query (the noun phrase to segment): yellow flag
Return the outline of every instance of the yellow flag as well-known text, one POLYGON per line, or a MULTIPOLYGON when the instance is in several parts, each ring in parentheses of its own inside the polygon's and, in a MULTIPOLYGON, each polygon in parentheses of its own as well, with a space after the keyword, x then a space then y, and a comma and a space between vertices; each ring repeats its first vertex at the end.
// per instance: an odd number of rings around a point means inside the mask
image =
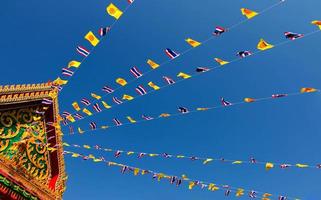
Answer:
POLYGON ((305 168, 310 167, 308 165, 304 164, 296 164, 296 167, 301 168, 305 168))
POLYGON ((228 64, 230 62, 226 61, 225 61, 219 58, 214 58, 216 62, 220 64, 221 66, 224 65, 228 64))
POLYGON ((175 157, 180 158, 184 158, 186 157, 182 155, 178 155, 175 157))
POLYGON ((128 116, 127 115, 127 119, 128 119, 130 123, 136 123, 136 119, 135 121, 132 117, 128 116))
POLYGON ((250 19, 256 16, 257 14, 258 16, 258 13, 254 11, 244 8, 241 8, 241 10, 242 14, 248 18, 249 19, 250 19))
POLYGON ((250 103, 255 102, 255 99, 251 98, 244 98, 244 102, 250 103))
POLYGON ((85 35, 85 39, 89 41, 90 42, 92 46, 96 46, 100 41, 99 40, 94 34, 92 31, 90 31, 85 35))
POLYGON ((73 157, 77 158, 77 157, 81 156, 79 154, 75 153, 73 153, 72 156, 73 157))
POLYGON ((150 58, 149 60, 148 58, 147 63, 152 69, 155 69, 159 67, 159 64, 158 64, 152 60, 150 58))
POLYGON ((102 97, 94 93, 91 93, 91 96, 96 99, 99 100, 102 98, 102 97))
POLYGON ((88 145, 83 145, 84 148, 88 149, 92 148, 88 145))
POLYGON ((78 129, 79 134, 83 134, 84 132, 79 126, 78 129))
POLYGON ((181 72, 176 76, 178 77, 182 77, 180 78, 187 79, 191 77, 191 76, 182 72, 181 72))
POLYGON ((68 81, 66 80, 64 80, 59 77, 57 79, 53 81, 54 84, 59 85, 64 85, 68 83, 68 81))
POLYGON ((128 100, 129 101, 134 99, 135 98, 129 95, 125 94, 124 94, 122 98, 124 100, 128 100))
POLYGON ((65 118, 71 122, 75 122, 75 120, 73 116, 71 115, 69 115, 65 118))
POLYGON ((236 192, 236 196, 239 197, 244 195, 244 189, 240 188, 238 188, 236 192))
POLYGON ((201 45, 201 43, 197 41, 190 38, 187 38, 185 41, 190 45, 193 47, 197 47, 197 46, 201 45))
POLYGON ((208 110, 208 108, 197 108, 197 111, 204 111, 208 110))
POLYGON ((219 186, 218 188, 215 184, 211 183, 208 185, 208 190, 212 191, 216 191, 219 190, 219 186))
POLYGON ((311 22, 313 24, 319 27, 320 31, 321 29, 321 21, 317 20, 315 20, 311 22))
POLYGON ((110 127, 108 126, 101 126, 101 129, 108 129, 110 127))
POLYGON ((189 190, 192 190, 195 185, 196 185, 195 182, 191 182, 193 181, 189 182, 189 187, 188 185, 189 190))
POLYGON ((209 158, 208 158, 202 163, 204 164, 208 164, 208 163, 213 161, 213 159, 209 158))
POLYGON ((160 155, 159 154, 147 154, 151 157, 155 157, 160 155))
POLYGON ((232 164, 242 164, 244 162, 240 161, 236 161, 232 162, 232 164))
POLYGON ((271 197, 273 195, 269 193, 265 193, 261 196, 266 197, 271 197))
POLYGON ((64 146, 65 146, 69 147, 70 145, 68 143, 64 142, 63 145, 64 146))
POLYGON ((119 19, 123 13, 120 9, 117 8, 114 4, 110 3, 107 7, 106 9, 108 14, 113 17, 117 19, 119 19))
POLYGON ((157 175, 157 180, 160 181, 164 176, 164 174, 160 173, 158 174, 157 175))
POLYGON ((77 102, 73 102, 72 105, 75 110, 78 111, 80 110, 80 107, 78 103, 77 102))
POLYGON ((131 155, 135 153, 136 152, 130 151, 126 153, 128 154, 126 155, 131 155))
POLYGON ((159 117, 169 117, 171 115, 167 113, 162 113, 162 115, 161 113, 159 117))
POLYGON ((87 110, 89 109, 84 108, 83 111, 83 112, 89 116, 93 115, 92 114, 91 111, 87 110))
POLYGON ((102 101, 103 106, 107 109, 110 109, 112 107, 105 102, 106 101, 102 101))
POLYGON ((124 86, 128 83, 127 82, 125 79, 121 78, 117 78, 116 80, 116 84, 117 83, 122 86, 124 86))
POLYGON ((75 67, 73 68, 78 68, 81 64, 81 62, 73 60, 68 63, 68 68, 75 67))
POLYGON ((274 166, 274 164, 272 163, 267 162, 265 166, 266 170, 269 170, 273 168, 274 166))
POLYGON ((134 174, 136 177, 139 173, 140 169, 139 168, 135 168, 134 170, 134 174))
POLYGON ((188 180, 188 179, 187 175, 183 174, 182 177, 183 180, 188 180))
POLYGON ((314 88, 301 88, 300 92, 303 93, 310 93, 315 92, 318 90, 314 88))
POLYGON ((152 82, 149 82, 148 85, 155 90, 159 90, 161 88, 152 82))
POLYGON ((260 39, 259 44, 258 42, 257 49, 258 49, 262 51, 270 49, 274 47, 274 46, 268 43, 263 39, 260 39))

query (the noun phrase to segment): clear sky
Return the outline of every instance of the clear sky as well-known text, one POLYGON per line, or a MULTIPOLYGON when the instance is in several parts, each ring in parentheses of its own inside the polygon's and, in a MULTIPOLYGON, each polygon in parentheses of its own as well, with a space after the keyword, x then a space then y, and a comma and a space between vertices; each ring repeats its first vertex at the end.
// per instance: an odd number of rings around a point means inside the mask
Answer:
MULTIPOLYGON (((308 94, 294 97, 227 108, 175 118, 160 120, 81 135, 66 136, 64 140, 69 143, 99 145, 111 148, 138 151, 194 155, 205 157, 240 159, 247 160, 252 156, 261 161, 317 164, 321 162, 320 155, 321 128, 320 121, 321 111, 319 94, 308 94)), ((81 67, 59 97, 60 111, 71 110, 71 103, 84 97, 89 97, 90 91, 100 93, 101 87, 105 84, 113 85, 116 77, 131 78, 128 69, 136 64, 142 71, 149 70, 145 63, 149 57, 160 63, 168 59, 163 52, 164 48, 172 48, 180 52, 190 47, 183 40, 189 36, 201 41, 209 37, 216 25, 230 26, 244 19, 240 12, 241 6, 259 11, 277 2, 278 0, 243 1, 227 0, 175 0, 136 0, 136 2, 113 28, 107 37, 81 67)), ((88 122, 95 121, 100 125, 105 122, 110 123, 113 117, 121 118, 126 115, 157 114, 163 112, 175 112, 178 106, 194 107, 198 106, 219 105, 219 97, 223 96, 230 101, 239 101, 246 97, 265 97, 275 93, 296 92, 302 87, 315 87, 320 88, 321 34, 315 35, 262 53, 201 76, 183 82, 80 122, 76 126, 88 127, 88 122)), ((83 37, 90 29, 96 33, 99 27, 111 24, 113 20, 104 10, 111 1, 85 0, 32 0, 26 1, 6 0, 0 2, 0 20, 1 24, 0 41, 1 75, 0 84, 40 83, 55 79, 70 60, 81 58, 75 52, 75 47, 80 44, 89 47, 83 37)), ((290 31, 304 33, 317 29, 310 24, 311 20, 321 19, 320 10, 321 2, 317 0, 302 1, 296 0, 287 0, 285 3, 213 40, 155 71, 128 87, 118 90, 117 95, 127 93, 134 94, 133 88, 140 83, 144 84, 148 81, 161 82, 162 75, 175 76, 180 70, 190 74, 198 66, 215 66, 214 57, 220 57, 229 60, 235 59, 235 53, 240 50, 254 50, 259 39, 263 38, 272 43, 277 43, 284 40, 283 32, 290 31)), ((316 169, 293 169, 283 170, 276 168, 268 172, 261 166, 235 166, 215 162, 207 166, 186 160, 168 160, 153 158, 136 159, 123 157, 115 159, 112 154, 103 154, 99 152, 81 151, 83 153, 95 153, 113 161, 175 175, 187 174, 191 178, 277 194, 283 194, 304 199, 321 199, 320 185, 321 171, 316 169)), ((68 175, 67 188, 63 199, 101 199, 130 200, 153 199, 157 200, 170 199, 201 200, 223 199, 225 194, 221 191, 214 193, 197 189, 189 191, 186 185, 177 188, 166 181, 158 182, 149 177, 122 175, 117 168, 110 168, 102 164, 66 157, 65 162, 68 175)), ((127 0, 113 0, 122 10, 127 4, 127 0)), ((63 129, 67 135, 69 129, 63 129)))

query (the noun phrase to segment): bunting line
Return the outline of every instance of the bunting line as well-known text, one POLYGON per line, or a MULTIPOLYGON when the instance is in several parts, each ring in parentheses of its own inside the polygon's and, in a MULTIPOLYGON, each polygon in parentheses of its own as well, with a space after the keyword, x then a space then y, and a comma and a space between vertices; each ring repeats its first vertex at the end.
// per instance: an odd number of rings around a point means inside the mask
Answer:
MULTIPOLYGON (((111 106, 103 102, 105 108, 102 110, 98 110, 95 114, 101 113, 106 110, 110 109, 110 108, 118 106, 132 100, 137 99, 143 96, 145 96, 154 92, 170 86, 174 85, 178 83, 194 77, 199 76, 204 73, 213 71, 218 68, 222 68, 222 65, 226 66, 227 65, 240 61, 247 57, 253 56, 264 51, 274 47, 274 48, 279 47, 286 44, 291 42, 293 40, 291 39, 289 40, 283 41, 278 43, 274 45, 271 45, 267 43, 263 40, 260 41, 259 44, 263 44, 267 46, 261 47, 260 48, 258 44, 258 50, 254 51, 253 53, 249 51, 238 52, 239 57, 235 59, 230 61, 226 61, 219 59, 217 60, 218 64, 216 66, 203 68, 199 67, 195 70, 197 71, 190 75, 182 72, 180 72, 177 76, 182 78, 175 81, 165 76, 162 78, 166 78, 167 84, 162 86, 158 86, 153 83, 153 82, 149 82, 149 86, 155 89, 148 92, 147 92, 143 95, 138 95, 134 97, 129 95, 124 94, 123 99, 128 100, 126 101, 121 101, 115 97, 114 98, 115 105, 111 106), (155 86, 150 85, 150 83, 151 83, 155 86)), ((72 123, 81 121, 81 120, 93 115, 90 111, 86 113, 84 110, 89 111, 86 108, 82 111, 88 115, 80 118, 77 120, 69 120, 71 124, 72 123)), ((305 37, 302 37, 296 38, 297 40, 302 38, 306 38, 320 32, 320 30, 316 30, 305 34, 305 37)), ((68 113, 71 119, 72 118, 73 118, 72 114, 68 113)), ((68 124, 66 122, 65 126, 68 124)))
MULTIPOLYGON (((157 116, 149 116, 145 115, 142 120, 136 120, 127 115, 127 119, 130 122, 124 123, 122 123, 119 119, 115 118, 114 119, 114 125, 103 125, 99 128, 97 128, 97 125, 94 121, 90 123, 95 123, 96 125, 95 127, 91 126, 91 129, 83 130, 79 127, 78 126, 78 130, 79 134, 83 134, 83 133, 96 131, 100 130, 104 130, 112 128, 119 127, 126 125, 131 125, 143 122, 156 120, 159 119, 185 115, 194 113, 207 111, 228 107, 239 105, 247 103, 261 102, 262 101, 271 100, 293 96, 296 96, 308 93, 319 93, 320 91, 319 89, 311 88, 301 88, 300 92, 291 93, 273 94, 273 95, 269 97, 259 98, 253 98, 247 97, 242 101, 232 103, 227 101, 223 98, 221 98, 221 104, 223 104, 219 106, 203 107, 199 107, 193 110, 189 110, 188 108, 183 107, 179 107, 178 110, 180 112, 172 113, 162 113, 157 116)), ((69 135, 74 135, 74 132, 70 132, 69 135)))
POLYGON ((94 162, 101 162, 105 164, 110 167, 119 167, 123 175, 127 172, 133 172, 134 176, 138 176, 139 174, 144 175, 151 175, 153 179, 157 179, 159 182, 163 179, 167 179, 170 183, 179 186, 184 183, 188 183, 188 189, 191 190, 197 187, 201 189, 206 189, 209 191, 214 192, 219 190, 224 191, 225 196, 235 195, 236 197, 240 197, 246 194, 251 198, 262 198, 262 200, 270 200, 274 199, 283 200, 298 200, 300 199, 281 195, 274 195, 270 193, 262 192, 254 190, 250 190, 237 187, 230 186, 225 184, 218 184, 211 182, 202 181, 195 179, 189 178, 185 175, 180 176, 170 175, 154 171, 131 166, 119 163, 108 161, 103 157, 97 158, 92 155, 88 155, 88 156, 73 152, 69 151, 64 151, 64 155, 71 155, 72 158, 82 158, 83 160, 87 160, 91 159, 94 162))
MULTIPOLYGON (((216 36, 220 35, 221 33, 217 34, 219 35, 213 35, 201 42, 197 46, 193 46, 180 53, 179 56, 174 56, 173 59, 167 60, 159 64, 155 63, 154 62, 150 60, 153 63, 157 65, 157 67, 153 68, 152 66, 152 69, 144 73, 138 75, 138 77, 134 78, 122 85, 114 89, 112 89, 109 91, 111 92, 101 96, 102 98, 108 96, 112 93, 124 87, 125 87, 125 85, 130 85, 132 83, 136 82, 137 79, 142 77, 157 69, 162 66, 167 64, 174 60, 175 60, 179 57, 180 57, 194 49, 198 46, 201 45, 201 46, 216 38, 216 36)), ((282 0, 264 9, 260 12, 259 11, 258 15, 261 15, 266 12, 277 6, 278 6, 285 2, 285 1, 282 0)), ((252 18, 246 18, 246 19, 239 22, 225 29, 224 32, 232 30, 233 29, 250 20, 252 18)), ((81 109, 88 107, 88 105, 83 106, 85 107, 78 108, 81 109)), ((100 99, 97 99, 92 102, 95 103, 100 99)), ((78 112, 75 112, 71 114, 74 114, 78 112)))
POLYGON ((136 156, 138 158, 150 157, 154 158, 159 157, 157 158, 174 159, 186 159, 192 161, 198 161, 205 165, 210 164, 215 161, 218 161, 222 163, 226 163, 236 165, 244 164, 257 165, 264 165, 266 170, 270 170, 276 166, 278 166, 282 169, 287 169, 291 167, 302 168, 310 168, 321 169, 321 164, 311 165, 313 164, 304 164, 300 163, 294 164, 290 164, 286 162, 282 163, 278 163, 269 161, 263 162, 265 161, 259 161, 253 157, 248 160, 239 160, 225 159, 224 157, 218 158, 206 157, 192 156, 188 156, 180 154, 177 155, 165 153, 151 153, 132 151, 114 149, 102 147, 99 145, 90 145, 86 144, 82 145, 74 144, 70 144, 65 142, 61 145, 56 145, 59 146, 88 149, 89 150, 97 150, 110 153, 113 153, 115 158, 119 158, 123 155, 130 157, 136 156))
POLYGON ((133 5, 134 1, 135 0, 131 0, 127 2, 129 3, 124 10, 125 11, 120 11, 116 6, 115 8, 116 12, 119 11, 122 13, 118 18, 114 16, 108 12, 108 9, 110 5, 114 5, 111 3, 107 8, 107 10, 108 14, 115 18, 111 25, 106 28, 109 30, 100 30, 103 31, 98 39, 92 32, 90 32, 84 37, 93 45, 89 51, 85 48, 81 46, 78 46, 76 50, 80 54, 84 56, 80 62, 76 61, 70 61, 72 62, 76 62, 78 66, 77 67, 73 66, 73 67, 77 68, 73 71, 69 70, 65 68, 62 69, 63 73, 61 74, 69 76, 69 78, 67 81, 63 80, 59 77, 53 82, 57 82, 56 86, 61 93, 62 91, 65 86, 61 88, 61 85, 67 85, 67 84, 73 77, 75 73, 79 70, 79 66, 83 64, 91 53, 93 53, 99 43, 103 41, 109 33, 112 28, 116 25, 119 20, 120 16, 126 13, 129 8, 133 5))

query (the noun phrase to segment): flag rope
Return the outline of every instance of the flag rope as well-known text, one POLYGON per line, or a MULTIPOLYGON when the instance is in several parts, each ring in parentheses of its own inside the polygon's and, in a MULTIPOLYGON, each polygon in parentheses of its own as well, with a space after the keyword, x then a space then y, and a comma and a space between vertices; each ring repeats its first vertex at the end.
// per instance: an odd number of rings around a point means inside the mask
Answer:
MULTIPOLYGON (((142 95, 138 95, 134 97, 132 101, 139 98, 155 92, 165 88, 176 84, 192 78, 195 77, 199 76, 208 72, 211 72, 215 70, 213 69, 224 68, 219 64, 216 65, 211 67, 208 67, 208 70, 201 73, 196 72, 193 74, 192 74, 190 78, 186 79, 180 79, 176 81, 172 84, 168 84, 161 86, 160 86, 158 90, 152 90, 147 93, 148 94, 142 95)), ((321 30, 318 30, 310 32, 304 35, 306 35, 307 36, 297 39, 298 40, 309 37, 315 34, 320 32, 321 30)), ((274 45, 275 48, 278 47, 282 46, 291 42, 294 42, 290 40, 285 40, 287 41, 280 42, 274 45)), ((230 66, 228 65, 242 60, 245 58, 236 58, 236 59, 229 61, 230 62, 224 65, 225 66, 230 66)), ((251 57, 264 51, 256 50, 257 51, 253 52, 251 56, 249 56, 247 57, 251 57)), ((112 108, 116 107, 130 101, 124 101, 124 102, 120 104, 116 104, 112 106, 112 108)), ((80 121, 88 117, 90 116, 88 116, 86 116, 81 119, 79 119, 74 122, 69 122, 71 123, 75 123, 80 121)), ((102 112, 99 112, 95 113, 92 115, 91 116, 96 115, 110 109, 103 109, 102 112)), ((66 126, 68 125, 63 125, 66 126)))
MULTIPOLYGON (((92 129, 82 130, 81 133, 91 132, 101 130, 107 130, 111 128, 121 127, 127 125, 131 125, 149 121, 151 121, 166 118, 180 116, 187 115, 199 112, 203 112, 218 109, 228 107, 245 104, 247 104, 250 102, 241 101, 232 103, 228 106, 223 105, 217 106, 205 107, 197 108, 193 110, 191 110, 186 113, 177 112, 172 114, 166 113, 167 115, 166 117, 162 116, 163 113, 155 117, 151 116, 154 118, 147 120, 139 120, 132 123, 131 122, 123 123, 120 125, 105 126, 101 126, 101 128, 92 129)), ((254 99, 254 102, 251 102, 252 103, 276 99, 276 97, 270 96, 271 97, 266 97, 254 99)), ((304 92, 306 93, 298 92, 294 92, 296 93, 292 93, 284 94, 287 96, 283 96, 283 98, 285 97, 296 96, 306 94, 311 92, 304 92)), ((316 90, 312 92, 316 93, 318 93, 321 91, 318 89, 313 89, 316 90)), ((69 135, 74 135, 74 133, 70 133, 69 135)))
MULTIPOLYGON (((144 76, 145 76, 153 71, 154 71, 163 66, 170 63, 175 60, 194 49, 195 49, 195 47, 191 47, 179 54, 181 55, 173 59, 164 61, 165 62, 160 63, 158 68, 154 69, 152 69, 142 74, 141 78, 144 76)), ((277 6, 278 6, 285 2, 284 1, 280 1, 264 9, 261 12, 260 11, 258 16, 272 9, 277 6)), ((231 30, 252 19, 245 19, 227 28, 227 30, 231 30)), ((202 46, 217 37, 213 35, 201 42, 203 44, 199 46, 202 46)), ((133 80, 128 81, 127 86, 137 81, 137 79, 135 78, 131 79, 133 80)), ((124 87, 126 86, 120 86, 114 89, 114 93, 115 92, 124 87)), ((106 94, 101 97, 104 97, 108 96, 111 94, 106 94)), ((87 107, 89 106, 84 106, 80 108, 82 109, 87 107)), ((94 100, 93 103, 95 103, 99 100, 94 100)), ((74 114, 78 112, 76 112, 71 113, 74 114)))
MULTIPOLYGON (((245 191, 251 198, 256 198, 260 195, 262 198, 266 198, 266 200, 270 200, 273 196, 272 194, 258 191, 254 190, 244 189, 239 187, 235 187, 224 184, 218 184, 210 182, 197 180, 197 179, 188 178, 185 174, 181 177, 173 175, 169 175, 151 170, 147 169, 144 169, 123 164, 109 161, 105 160, 103 157, 97 158, 92 155, 88 155, 88 156, 73 152, 69 151, 64 151, 64 155, 71 155, 72 158, 82 158, 85 160, 92 159, 93 162, 100 162, 105 164, 110 167, 119 167, 123 174, 128 171, 132 171, 136 177, 140 173, 143 175, 147 174, 152 175, 153 179, 157 179, 159 181, 162 179, 166 179, 170 181, 170 183, 175 184, 175 182, 177 186, 184 182, 188 183, 189 190, 191 190, 197 186, 203 189, 207 188, 209 191, 213 191, 221 190, 225 191, 225 196, 228 196, 233 193, 238 197, 245 195, 245 191)), ((282 195, 277 195, 272 199, 279 199, 282 197, 287 199, 298 200, 298 198, 290 197, 282 195)))

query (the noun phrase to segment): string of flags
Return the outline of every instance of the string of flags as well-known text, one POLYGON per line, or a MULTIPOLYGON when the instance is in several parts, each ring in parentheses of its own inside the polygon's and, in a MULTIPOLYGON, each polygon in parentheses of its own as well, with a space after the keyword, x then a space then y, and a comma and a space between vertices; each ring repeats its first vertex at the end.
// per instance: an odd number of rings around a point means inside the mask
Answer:
POLYGON ((129 5, 128 5, 124 11, 124 12, 111 2, 106 8, 106 10, 107 14, 114 18, 114 21, 110 26, 104 27, 99 28, 96 34, 94 32, 90 31, 84 36, 84 39, 89 42, 89 48, 88 45, 78 45, 76 48, 76 52, 82 57, 79 59, 71 60, 67 65, 67 67, 63 67, 62 69, 61 76, 59 76, 53 81, 52 86, 52 87, 57 89, 58 91, 62 90, 64 85, 66 85, 71 78, 84 62, 89 55, 93 52, 95 48, 105 37, 111 29, 116 23, 119 19, 124 13, 131 5, 134 1, 135 0, 128 0, 129 5))
POLYGON ((91 154, 89 155, 85 155, 69 151, 64 151, 64 155, 70 155, 71 158, 77 158, 82 159, 87 161, 90 160, 96 163, 103 163, 109 167, 119 167, 121 174, 133 174, 134 176, 143 175, 149 175, 154 179, 158 181, 165 180, 169 181, 169 183, 174 185, 179 186, 186 184, 188 189, 191 190, 198 188, 204 190, 210 191, 212 192, 223 191, 225 196, 234 196, 238 197, 247 196, 250 198, 260 198, 263 200, 270 200, 274 199, 283 200, 299 200, 301 199, 286 196, 282 195, 274 195, 270 193, 257 191, 258 190, 249 190, 242 188, 235 187, 224 184, 219 184, 212 182, 207 182, 189 178, 188 176, 184 174, 180 176, 170 175, 164 173, 156 172, 154 171, 131 166, 109 161, 102 157, 98 158, 91 154))
MULTIPOLYGON (((112 104, 106 101, 107 100, 102 100, 102 96, 95 93, 91 93, 91 96, 94 100, 91 102, 88 98, 84 98, 80 101, 85 106, 82 110, 78 102, 73 102, 72 105, 75 110, 75 114, 68 113, 67 115, 62 113, 64 120, 64 125, 67 125, 83 119, 88 116, 92 116, 93 114, 102 112, 116 106, 124 103, 128 101, 131 101, 140 96, 155 92, 161 89, 202 74, 232 63, 239 61, 245 58, 253 55, 258 52, 265 51, 273 48, 277 46, 285 45, 287 42, 298 39, 302 38, 303 34, 293 33, 287 32, 283 35, 288 39, 286 42, 280 42, 275 45, 269 43, 263 39, 260 39, 256 47, 258 49, 254 52, 248 51, 241 51, 237 52, 237 58, 233 60, 229 61, 218 58, 214 58, 215 62, 217 62, 217 65, 212 67, 197 67, 194 73, 179 72, 177 75, 177 81, 167 75, 162 77, 164 84, 160 85, 153 81, 149 81, 146 85, 140 84, 135 88, 136 96, 129 94, 123 94, 121 98, 114 96, 110 102, 114 102, 112 104), (92 105, 93 111, 86 107, 89 106, 92 105)), ((127 85, 127 81, 123 78, 119 78, 115 80, 118 84, 123 86, 127 85)), ((102 91, 106 91, 109 94, 114 93, 112 92, 116 91, 109 86, 105 86, 102 91)), ((307 35, 311 35, 320 32, 320 30, 308 33, 307 35)))
POLYGON ((296 164, 291 164, 284 162, 285 163, 265 162, 259 161, 253 157, 248 160, 236 160, 226 159, 222 157, 218 158, 206 157, 207 158, 196 156, 187 156, 182 154, 176 155, 171 154, 167 153, 151 153, 131 151, 121 150, 102 147, 99 145, 90 145, 86 144, 82 145, 76 144, 71 144, 64 142, 61 146, 68 147, 79 148, 95 150, 112 153, 116 159, 122 156, 135 157, 139 159, 146 157, 156 158, 173 159, 186 159, 191 161, 200 162, 205 165, 211 164, 213 162, 217 161, 221 163, 226 163, 236 165, 246 164, 255 165, 263 165, 267 171, 268 170, 272 169, 278 166, 278 167, 282 169, 286 169, 294 167, 299 168, 312 168, 321 169, 321 164, 317 164, 315 165, 298 163, 296 164))
MULTIPOLYGON (((222 105, 216 105, 209 107, 203 106, 205 107, 199 107, 192 109, 187 107, 181 106, 178 107, 177 112, 171 113, 164 112, 160 114, 156 115, 150 115, 142 114, 140 119, 134 118, 131 116, 126 116, 126 122, 123 122, 123 119, 115 118, 112 119, 113 124, 107 124, 98 126, 96 122, 90 122, 90 129, 84 129, 80 127, 77 128, 78 134, 82 134, 86 132, 90 132, 99 130, 103 130, 111 128, 119 127, 125 125, 140 123, 141 122, 154 120, 164 118, 168 118, 172 116, 181 116, 187 114, 212 110, 224 107, 228 107, 248 103, 252 103, 257 102, 277 99, 296 95, 300 95, 308 93, 320 92, 320 90, 315 88, 309 87, 300 88, 300 92, 292 93, 280 93, 272 94, 271 96, 262 98, 244 97, 243 101, 237 102, 231 102, 222 97, 221 96, 220 103, 222 105)), ((63 113, 64 117, 70 120, 71 114, 69 113, 63 113)), ((75 134, 73 126, 69 125, 71 127, 69 134, 71 135, 75 134)), ((62 121, 67 125, 68 122, 62 121)))
MULTIPOLYGON (((167 47, 164 51, 167 56, 168 56, 170 60, 159 64, 151 59, 148 59, 146 63, 150 69, 146 72, 142 73, 141 69, 140 71, 137 66, 131 67, 130 70, 129 70, 133 77, 130 82, 134 82, 135 80, 156 69, 168 63, 178 57, 184 53, 181 54, 172 49, 168 48, 167 47)), ((225 28, 220 26, 216 26, 214 31, 210 37, 202 42, 200 42, 191 38, 189 38, 185 39, 186 42, 190 47, 187 51, 191 50, 201 45, 206 43, 212 39, 240 25, 242 24, 239 22, 238 23, 234 25, 229 28, 225 28)), ((111 94, 117 90, 127 85, 129 83, 123 78, 118 78, 114 81, 117 85, 117 87, 113 87, 109 85, 102 86, 102 90, 104 93, 103 97, 111 94)), ((241 12, 247 19, 247 20, 241 22, 244 22, 251 19, 260 13, 250 10, 250 9, 243 8, 242 7, 241 12)), ((260 14, 262 14, 270 9, 271 9, 276 6, 281 4, 283 1, 279 2, 263 10, 260 14)), ((77 111, 89 105, 85 105, 81 107, 80 106, 76 106, 76 111, 77 111)), ((97 102, 97 99, 94 99, 93 102, 97 102)), ((150 84, 153 85, 152 81, 150 84)), ((154 89, 159 87, 158 86, 154 88, 154 89)), ((121 17, 121 11, 119 14, 120 14, 121 17)), ((72 103, 75 104, 75 102, 72 103)))

